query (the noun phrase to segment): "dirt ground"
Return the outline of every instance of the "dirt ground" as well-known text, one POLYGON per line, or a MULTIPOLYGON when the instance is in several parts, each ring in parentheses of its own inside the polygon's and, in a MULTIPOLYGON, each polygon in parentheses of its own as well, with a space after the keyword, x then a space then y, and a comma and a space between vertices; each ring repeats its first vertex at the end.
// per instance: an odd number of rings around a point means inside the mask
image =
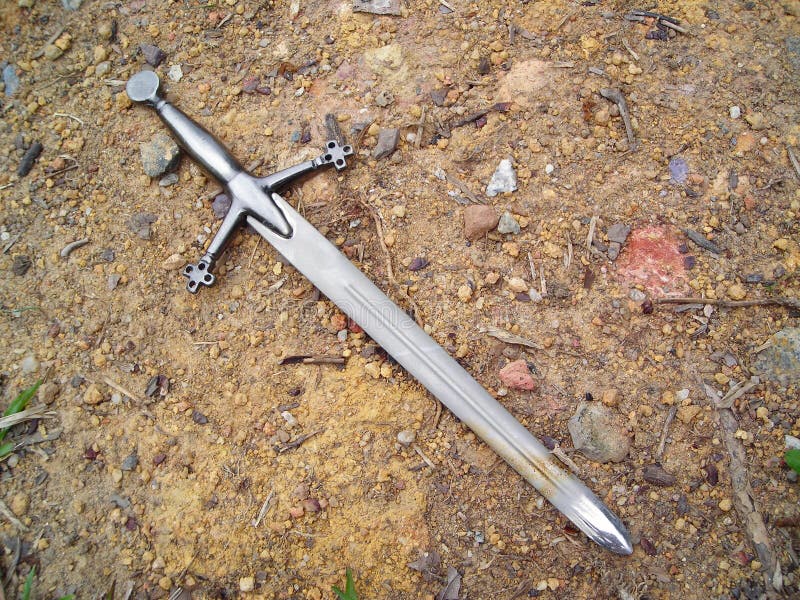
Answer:
POLYGON ((680 32, 653 17, 626 21, 629 2, 404 2, 399 16, 353 12, 351 2, 218 0, 87 0, 72 12, 54 0, 2 2, 2 56, 19 79, 6 78, 0 122, 0 375, 3 407, 39 378, 45 380, 34 405, 46 405, 47 417, 15 427, 7 439, 25 444, 0 463, 2 591, 18 598, 27 574, 36 567, 33 598, 99 598, 113 587, 117 598, 330 598, 352 568, 360 598, 773 598, 800 594, 799 484, 782 460, 785 435, 800 435, 797 387, 764 380, 724 410, 716 410, 699 381, 723 393, 749 379, 758 351, 775 332, 798 325, 798 310, 779 305, 659 304, 661 297, 692 296, 724 301, 798 297, 800 174, 789 153, 800 155, 797 94, 800 69, 800 1, 651 1, 637 7, 679 19, 680 32), (179 268, 198 259, 218 223, 211 208, 217 185, 185 156, 172 186, 144 175, 139 148, 165 129, 152 111, 129 103, 123 83, 147 64, 139 44, 153 44, 166 55, 157 70, 170 99, 220 137, 239 159, 263 174, 317 155, 326 140, 324 116, 332 112, 357 154, 347 171, 316 174, 284 194, 376 283, 407 309, 411 297, 427 330, 531 431, 566 450, 584 480, 627 524, 636 545, 632 557, 618 557, 590 542, 424 390, 252 232, 242 231, 221 262, 215 287, 189 295, 179 268), (632 448, 623 462, 595 463, 573 449, 567 422, 587 394, 608 406, 627 432, 632 448), (522 231, 466 241, 463 215, 470 197, 513 215, 522 231), (504 388, 497 372, 518 357, 528 361, 538 384, 534 392, 504 388), (519 189, 488 198, 485 187, 503 158, 512 159, 519 189), (399 147, 387 158, 371 157, 380 128, 400 128, 399 147), (633 229, 616 260, 609 259, 607 230, 617 222, 633 229), (617 106, 599 92, 618 88, 627 100, 634 140, 629 140, 617 106), (531 340, 538 348, 500 341, 484 332, 491 326, 531 340), (26 150, 37 140, 44 148, 28 174, 17 174, 26 150), (281 360, 295 355, 332 356, 341 364, 300 364, 281 360), (660 487, 643 469, 657 462, 675 479, 660 487), (757 511, 750 515, 737 490, 747 483, 757 511), (545 294, 519 293, 508 283, 515 277, 545 294), (743 472, 732 465, 731 448, 743 450, 743 472), (707 249, 687 238, 686 229, 699 233, 707 249), (763 521, 767 538, 752 540, 763 521))

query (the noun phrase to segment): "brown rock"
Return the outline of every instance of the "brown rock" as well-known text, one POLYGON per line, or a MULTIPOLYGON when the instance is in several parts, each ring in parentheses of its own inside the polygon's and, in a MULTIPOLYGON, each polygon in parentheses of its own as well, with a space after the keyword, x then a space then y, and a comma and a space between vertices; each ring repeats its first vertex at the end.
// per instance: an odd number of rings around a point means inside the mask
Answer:
POLYGON ((477 240, 485 235, 497 226, 500 217, 492 207, 484 205, 471 205, 466 208, 464 214, 464 233, 466 238, 471 241, 477 240))
POLYGON ((84 403, 91 405, 96 405, 102 403, 105 399, 104 394, 100 390, 95 384, 90 384, 87 388, 84 394, 84 403))

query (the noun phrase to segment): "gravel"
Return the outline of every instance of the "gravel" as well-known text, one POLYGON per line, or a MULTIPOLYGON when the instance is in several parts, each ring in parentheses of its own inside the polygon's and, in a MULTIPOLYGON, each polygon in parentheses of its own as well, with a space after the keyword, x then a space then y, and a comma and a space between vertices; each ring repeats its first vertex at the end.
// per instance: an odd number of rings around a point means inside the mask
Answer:
POLYGON ((494 197, 501 193, 517 191, 517 176, 510 159, 502 159, 499 164, 486 188, 486 195, 489 197, 494 197))
POLYGON ((144 173, 150 177, 159 177, 167 172, 176 168, 180 158, 180 151, 178 146, 172 138, 165 133, 157 133, 150 141, 140 144, 140 154, 144 173))
POLYGON ((574 446, 589 459, 604 463, 609 462, 622 462, 626 457, 630 447, 630 442, 626 431, 618 422, 615 414, 608 408, 601 404, 583 401, 579 405, 575 414, 568 422, 568 427, 574 446))

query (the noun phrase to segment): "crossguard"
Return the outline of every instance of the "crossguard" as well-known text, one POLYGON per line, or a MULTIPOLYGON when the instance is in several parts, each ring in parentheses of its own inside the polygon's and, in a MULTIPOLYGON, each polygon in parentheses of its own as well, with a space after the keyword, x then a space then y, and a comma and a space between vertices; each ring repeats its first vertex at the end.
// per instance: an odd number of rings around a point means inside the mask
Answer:
POLYGON ((343 170, 347 165, 344 157, 351 156, 353 153, 353 148, 349 145, 341 145, 335 140, 327 141, 325 153, 317 160, 321 160, 320 165, 333 165, 337 171, 343 170))
POLYGON ((214 136, 165 99, 159 95, 160 83, 158 76, 152 71, 142 71, 132 76, 126 84, 127 95, 133 101, 147 104, 154 109, 169 128, 178 142, 190 156, 223 185, 231 200, 231 207, 200 261, 186 266, 182 273, 188 279, 187 290, 195 294, 201 287, 213 285, 216 279, 212 270, 234 233, 247 217, 253 217, 276 234, 287 239, 293 236, 292 226, 272 196, 294 180, 320 168, 332 166, 339 172, 347 166, 345 158, 354 154, 351 145, 341 145, 335 140, 328 140, 324 152, 319 156, 261 178, 256 178, 244 170, 240 164, 214 136))

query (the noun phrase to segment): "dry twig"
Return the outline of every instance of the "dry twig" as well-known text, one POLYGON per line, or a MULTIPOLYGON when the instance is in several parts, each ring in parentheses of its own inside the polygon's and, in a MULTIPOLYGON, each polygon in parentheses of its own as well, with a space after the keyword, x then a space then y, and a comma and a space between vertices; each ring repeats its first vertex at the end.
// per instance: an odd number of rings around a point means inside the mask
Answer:
POLYGON ((697 297, 682 297, 660 298, 655 300, 656 304, 705 304, 717 306, 724 308, 730 308, 773 305, 783 306, 800 310, 800 299, 780 296, 779 297, 767 298, 753 300, 731 301, 720 299, 716 299, 697 297))
POLYGON ((656 462, 660 462, 660 461, 665 449, 666 440, 670 426, 676 415, 677 407, 673 406, 668 413, 664 423, 660 440, 654 457, 656 462))

